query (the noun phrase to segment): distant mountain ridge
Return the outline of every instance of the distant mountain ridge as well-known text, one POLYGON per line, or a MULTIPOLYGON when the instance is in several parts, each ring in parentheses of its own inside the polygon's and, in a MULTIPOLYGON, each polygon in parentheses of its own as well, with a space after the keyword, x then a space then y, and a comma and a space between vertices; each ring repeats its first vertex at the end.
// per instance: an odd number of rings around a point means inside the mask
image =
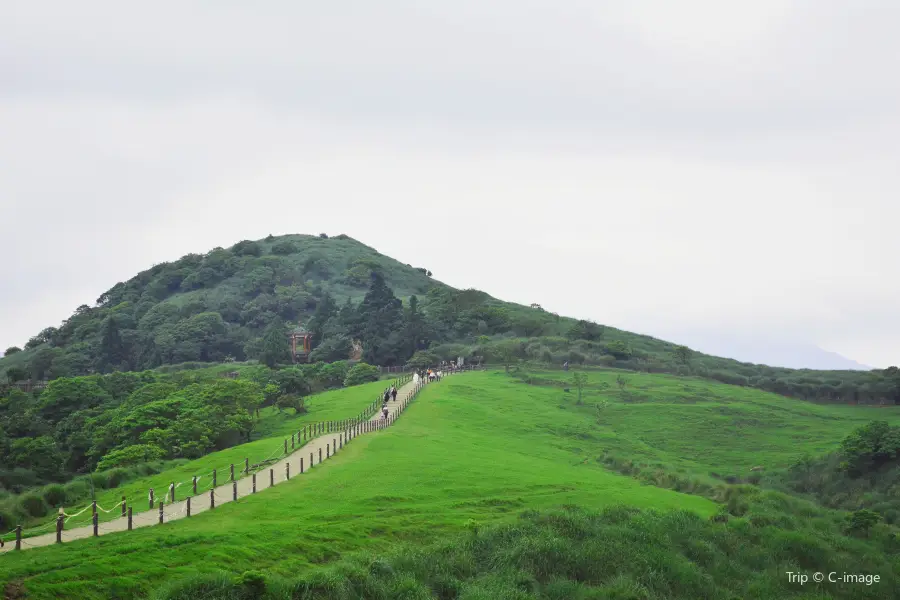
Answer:
POLYGON ((742 362, 794 369, 806 369, 830 371, 870 371, 875 369, 834 352, 825 350, 813 344, 768 338, 764 335, 752 336, 724 333, 688 332, 673 336, 696 350, 709 354, 728 357, 742 362))

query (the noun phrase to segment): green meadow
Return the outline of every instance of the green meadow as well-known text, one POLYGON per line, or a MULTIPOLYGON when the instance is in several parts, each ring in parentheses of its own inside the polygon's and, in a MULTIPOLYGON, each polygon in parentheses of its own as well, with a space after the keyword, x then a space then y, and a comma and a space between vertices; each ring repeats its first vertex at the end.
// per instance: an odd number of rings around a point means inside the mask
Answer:
MULTIPOLYGON (((254 436, 260 439, 207 455, 198 459, 185 462, 159 473, 127 482, 113 489, 95 489, 97 503, 102 509, 111 510, 125 497, 136 513, 148 510, 148 492, 153 487, 158 498, 164 496, 170 483, 182 484, 176 490, 177 497, 183 498, 190 494, 192 476, 198 476, 198 492, 210 488, 212 470, 216 469, 219 484, 228 481, 231 463, 235 465, 235 473, 238 478, 247 458, 252 465, 267 459, 280 457, 283 453, 283 442, 305 426, 328 421, 357 417, 384 389, 385 383, 380 381, 337 390, 323 392, 307 398, 305 404, 307 412, 297 415, 291 410, 280 412, 272 406, 262 409, 254 436)), ((91 513, 89 509, 65 525, 69 528, 90 524, 91 513)), ((101 522, 121 517, 121 511, 116 509, 110 512, 98 511, 101 522)), ((40 534, 54 530, 44 525, 31 531, 26 530, 23 535, 40 534)), ((83 502, 78 506, 65 508, 67 514, 74 515, 90 503, 83 502)), ((53 517, 47 517, 48 524, 53 521, 53 517)))
MULTIPOLYGON (((264 598, 585 598, 887 598, 899 581, 900 565, 889 558, 895 534, 877 529, 865 540, 842 536, 839 513, 753 486, 725 486, 722 506, 705 497, 654 486, 610 470, 609 456, 708 478, 761 465, 772 468, 790 464, 801 451, 828 451, 856 425, 889 413, 876 409, 815 405, 743 388, 667 376, 627 374, 622 386, 617 372, 590 372, 580 405, 569 373, 532 371, 518 379, 498 370, 453 376, 426 388, 391 429, 359 437, 325 465, 268 490, 186 520, 44 548, 0 555, 0 583, 26 598, 264 598), (880 572, 881 586, 823 594, 784 582, 783 570, 840 565, 880 572)), ((147 485, 163 486, 200 472, 268 453, 303 422, 354 417, 383 385, 378 382, 312 397, 308 416, 269 415, 268 429, 274 437, 230 449, 112 492, 102 500, 114 504, 123 493, 145 502, 147 485)))

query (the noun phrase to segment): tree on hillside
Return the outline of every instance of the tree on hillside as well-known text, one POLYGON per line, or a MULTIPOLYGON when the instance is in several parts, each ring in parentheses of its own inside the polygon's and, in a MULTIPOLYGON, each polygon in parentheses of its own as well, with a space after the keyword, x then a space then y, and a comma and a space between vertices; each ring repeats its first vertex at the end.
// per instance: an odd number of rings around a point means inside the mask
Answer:
POLYGON ((357 310, 359 316, 360 336, 364 343, 364 360, 370 364, 392 365, 406 358, 403 354, 403 324, 402 302, 397 298, 379 273, 373 273, 370 288, 357 310))
POLYGON ((417 370, 427 369, 427 368, 436 366, 440 362, 438 358, 434 353, 427 351, 423 351, 419 350, 407 361, 407 366, 417 370))
POLYGON ((274 320, 266 329, 263 336, 260 360, 270 368, 274 368, 278 364, 290 361, 290 346, 286 330, 283 324, 280 320, 274 320))
POLYGON ((344 382, 344 386, 348 387, 378 380, 380 373, 377 367, 361 362, 351 367, 346 376, 344 382))
POLYGON ((13 346, 8 348, 5 351, 4 356, 10 356, 21 351, 20 347, 13 346))
POLYGON ((583 339, 589 341, 595 341, 601 339, 604 332, 603 327, 591 321, 585 320, 579 320, 569 328, 566 333, 566 337, 571 340, 583 339))
POLYGON ((496 345, 492 350, 501 363, 505 368, 506 373, 509 373, 510 367, 516 363, 521 353, 522 344, 514 340, 506 340, 496 345))
POLYGON ((575 372, 573 375, 573 384, 578 391, 577 405, 582 405, 582 397, 583 391, 587 383, 587 375, 582 372, 575 372))
POLYGON ((6 376, 10 385, 18 381, 21 381, 27 378, 28 374, 26 370, 20 367, 9 367, 6 372, 6 376))
POLYGON ((684 345, 680 345, 675 348, 674 353, 677 361, 683 365, 687 366, 690 362, 693 353, 691 349, 684 345))
POLYGON ((877 470, 887 464, 900 460, 900 426, 892 426, 886 421, 873 421, 856 429, 841 442, 841 453, 845 461, 845 468, 853 476, 858 476, 877 470))

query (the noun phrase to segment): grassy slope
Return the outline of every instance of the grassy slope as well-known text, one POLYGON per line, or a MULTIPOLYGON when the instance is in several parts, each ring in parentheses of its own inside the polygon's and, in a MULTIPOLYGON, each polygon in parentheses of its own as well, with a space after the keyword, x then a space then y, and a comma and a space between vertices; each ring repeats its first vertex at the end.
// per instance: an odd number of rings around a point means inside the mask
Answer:
MULTIPOLYGON (((202 477, 198 482, 198 492, 209 487, 211 483, 211 470, 216 469, 219 484, 229 481, 229 464, 234 464, 237 477, 243 468, 245 457, 253 464, 282 454, 284 439, 309 424, 358 416, 378 396, 385 386, 382 381, 325 392, 308 398, 306 404, 308 413, 295 416, 291 410, 279 414, 274 408, 263 409, 258 427, 260 433, 267 436, 254 441, 204 456, 158 474, 128 482, 117 488, 108 490, 97 490, 97 502, 103 508, 108 510, 120 502, 124 495, 137 513, 148 509, 147 497, 149 488, 153 488, 158 498, 164 495, 170 483, 183 483, 177 489, 177 497, 182 498, 189 495, 191 478, 195 476, 202 477)), ((88 511, 68 522, 67 527, 90 524, 91 513, 88 511)), ((108 513, 100 511, 101 522, 119 517, 119 510, 108 513)), ((85 506, 80 505, 74 508, 67 508, 66 513, 74 515, 85 506)), ((46 533, 45 526, 37 533, 46 533)), ((47 517, 48 523, 54 519, 47 517)))
POLYGON ((485 523, 507 520, 521 509, 573 504, 596 508, 622 503, 641 507, 686 508, 705 516, 714 513, 715 505, 704 499, 646 486, 607 471, 597 464, 582 464, 581 455, 591 447, 586 441, 558 437, 541 427, 550 421, 564 427, 582 427, 587 419, 582 413, 557 408, 559 391, 522 386, 499 372, 461 375, 426 389, 404 418, 389 431, 360 437, 323 469, 313 471, 255 497, 246 498, 187 521, 2 557, 0 580, 24 580, 32 598, 68 597, 95 598, 130 597, 154 587, 160 578, 221 569, 238 572, 251 567, 287 575, 336 558, 345 552, 362 549, 384 550, 400 541, 428 541, 463 528, 469 518, 485 523))
MULTIPOLYGON (((665 465, 677 471, 703 475, 710 473, 746 475, 752 466, 762 466, 768 470, 784 468, 805 452, 816 454, 831 452, 851 430, 875 418, 900 423, 900 407, 854 406, 805 402, 754 389, 717 383, 693 378, 608 371, 586 371, 588 380, 583 399, 586 406, 577 409, 598 419, 598 427, 589 433, 605 451, 634 460, 665 465), (628 381, 624 391, 619 390, 615 380, 621 375, 628 381), (598 415, 594 405, 604 399, 609 403, 598 415)), ((540 380, 569 386, 571 402, 577 394, 570 373, 538 370, 531 373, 540 380)), ((561 432, 577 436, 580 432, 561 432)))

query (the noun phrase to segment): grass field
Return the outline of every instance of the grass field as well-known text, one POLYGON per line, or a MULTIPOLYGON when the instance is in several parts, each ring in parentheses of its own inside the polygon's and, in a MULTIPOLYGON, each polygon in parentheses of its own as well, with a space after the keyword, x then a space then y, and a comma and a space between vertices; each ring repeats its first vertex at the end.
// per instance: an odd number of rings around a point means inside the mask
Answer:
MULTIPOLYGON (((347 419, 358 416, 384 389, 385 383, 380 381, 322 393, 306 398, 307 413, 296 415, 291 409, 280 413, 274 408, 263 409, 254 436, 260 439, 201 457, 154 475, 130 481, 110 490, 96 489, 96 498, 100 508, 108 510, 120 503, 123 495, 136 512, 148 510, 148 490, 154 488, 157 498, 164 497, 170 483, 183 483, 175 490, 179 499, 189 495, 191 478, 198 475, 198 492, 211 486, 211 470, 216 469, 219 484, 229 480, 229 464, 235 464, 236 477, 243 468, 245 457, 253 464, 283 453, 283 440, 306 425, 333 420, 347 419)), ((67 522, 68 528, 89 524, 92 518, 89 510, 67 522)), ((25 537, 53 530, 53 516, 44 519, 50 524, 24 531, 25 537)), ((99 513, 101 522, 117 518, 122 514, 117 510, 108 513, 101 509, 99 513)), ((82 502, 79 506, 66 508, 66 513, 74 515, 90 502, 82 502)))
MULTIPOLYGON (((238 575, 248 569, 295 581, 283 589, 318 590, 315 595, 302 596, 297 591, 266 597, 361 597, 360 588, 383 591, 366 595, 369 598, 418 598, 450 576, 460 588, 483 591, 446 598, 889 597, 884 586, 835 594, 803 596, 806 591, 781 579, 784 570, 851 564, 855 569, 869 568, 896 584, 900 564, 891 565, 888 553, 900 539, 885 528, 865 541, 842 537, 842 516, 773 492, 738 491, 751 499, 731 503, 740 508, 730 524, 712 523, 706 517, 721 514, 720 506, 702 497, 642 484, 638 480, 608 471, 600 458, 610 453, 707 477, 710 473, 738 472, 758 463, 771 468, 786 465, 803 452, 829 451, 851 429, 873 418, 897 419, 894 411, 861 407, 807 404, 754 390, 662 375, 629 374, 623 390, 615 383, 618 372, 589 372, 582 405, 576 405, 576 388, 562 389, 573 374, 533 371, 528 385, 502 371, 463 374, 425 388, 404 418, 389 430, 360 437, 322 468, 190 520, 0 556, 0 583, 28 591, 28 598, 142 598, 164 582, 206 574, 224 590, 234 585, 216 573, 238 575), (557 590, 558 594, 528 595, 510 592, 523 581, 557 590), (486 532, 480 551, 464 534, 475 525, 486 532), (606 510, 601 516, 557 513, 561 507, 606 510), (587 566, 567 545, 610 564, 587 566), (448 552, 469 566, 448 575, 448 552), (608 591, 596 596, 584 585, 609 584, 608 591), (577 530, 584 526, 599 537, 591 544, 577 530), (663 513, 622 512, 621 505, 663 513), (360 550, 381 562, 352 558, 360 550), (519 521, 522 511, 546 511, 519 521), (340 563, 337 571, 322 572, 321 567, 340 563)), ((355 415, 383 385, 378 383, 316 396, 307 419, 318 420, 355 415)), ((271 438, 206 457, 195 469, 237 462, 259 443, 259 453, 271 438)), ((265 428, 274 435, 297 429, 292 417, 268 415, 265 428)), ((160 597, 198 598, 198 587, 160 597)), ((250 598, 245 592, 223 592, 210 598, 250 598)), ((158 475, 160 490, 174 475, 158 475)), ((133 492, 143 501, 147 483, 133 492)))
MULTIPOLYGON (((586 418, 576 412, 561 411, 547 396, 555 391, 522 386, 500 373, 464 374, 425 389, 404 418, 388 431, 360 437, 326 466, 259 494, 185 521, 48 548, 1 556, 0 580, 22 582, 32 598, 78 597, 83 598, 140 597, 166 577, 225 569, 237 573, 250 568, 288 575, 334 560, 346 552, 363 549, 382 551, 404 541, 426 542, 464 529, 470 518, 484 524, 512 519, 520 510, 574 504, 595 508, 624 503, 638 507, 683 508, 705 517, 714 513, 717 506, 705 499, 655 488, 606 471, 599 464, 583 463, 584 441, 556 436, 541 425, 552 422, 577 428, 586 418)), ((210 464, 222 463, 221 456, 212 455, 210 464)))
POLYGON ((704 477, 746 476, 753 466, 762 466, 768 471, 783 469, 806 452, 814 455, 834 451, 842 439, 855 428, 875 419, 900 422, 900 407, 853 406, 838 404, 818 404, 792 399, 755 389, 722 384, 706 380, 654 374, 625 373, 618 371, 584 371, 588 379, 583 394, 583 406, 575 406, 577 395, 572 372, 534 370, 523 376, 547 390, 553 390, 564 410, 590 415, 592 422, 584 431, 571 430, 555 420, 546 425, 564 436, 589 438, 604 451, 632 461, 704 477), (622 389, 616 381, 621 375, 627 381, 622 389), (562 391, 563 385, 569 386, 569 394, 562 391))

